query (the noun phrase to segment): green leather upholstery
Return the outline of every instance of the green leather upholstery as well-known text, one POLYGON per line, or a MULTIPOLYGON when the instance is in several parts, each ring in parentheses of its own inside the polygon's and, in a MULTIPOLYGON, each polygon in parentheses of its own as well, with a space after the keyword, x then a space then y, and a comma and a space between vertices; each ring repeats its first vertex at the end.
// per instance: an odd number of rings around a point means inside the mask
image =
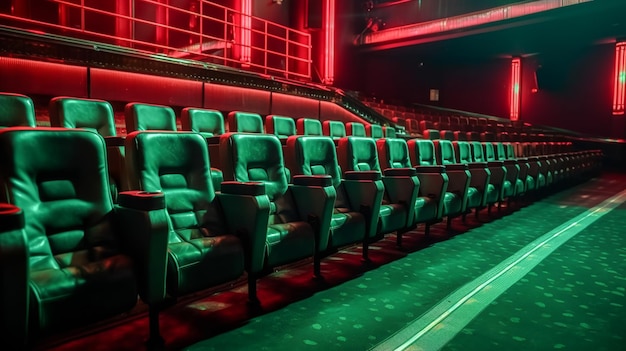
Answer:
MULTIPOLYGON (((433 223, 437 221, 438 217, 438 213, 442 211, 443 202, 441 200, 442 193, 440 189, 436 194, 420 192, 421 183, 417 174, 411 163, 407 143, 404 139, 400 139, 386 138, 377 140, 377 146, 380 166, 386 174, 388 169, 411 169, 416 175, 411 177, 403 176, 406 180, 407 184, 404 188, 397 189, 405 194, 403 201, 410 201, 411 191, 409 187, 412 181, 407 178, 415 178, 415 188, 418 192, 415 196, 413 201, 414 205, 413 219, 409 221, 409 225, 417 223, 433 223)), ((389 188, 386 183, 386 189, 389 188)))
POLYGON ((326 245, 320 243, 320 250, 333 249, 349 244, 366 241, 367 237, 366 226, 366 217, 368 213, 358 206, 352 206, 351 194, 346 190, 338 164, 335 145, 332 139, 326 136, 296 136, 288 138, 285 152, 285 160, 293 175, 317 176, 326 175, 330 177, 336 194, 330 226, 330 236, 326 245))
POLYGON ((447 140, 436 140, 432 142, 434 147, 437 164, 445 166, 449 178, 448 191, 444 199, 444 212, 448 218, 465 213, 468 205, 468 197, 470 189, 471 174, 466 164, 457 164, 453 144, 447 140), (458 206, 460 201, 460 208, 458 206))
MULTIPOLYGON (((384 181, 382 187, 383 195, 379 211, 374 213, 378 213, 378 236, 398 230, 405 230, 409 226, 408 222, 414 210, 414 201, 416 193, 411 193, 412 201, 409 199, 405 202, 399 197, 394 196, 400 192, 401 186, 397 184, 390 184, 394 181, 391 179, 384 181), (389 185, 390 189, 386 189, 389 185)), ((364 137, 355 137, 351 136, 340 139, 338 145, 338 158, 339 164, 347 180, 346 172, 371 172, 382 173, 379 165, 377 151, 376 143, 372 138, 364 137)), ((379 205, 372 202, 367 205, 373 209, 379 205)), ((374 194, 369 196, 370 197, 377 200, 378 196, 374 194)), ((414 179, 413 187, 417 185, 417 178, 414 179)))
POLYGON ((439 130, 433 129, 427 129, 422 131, 422 133, 425 139, 433 140, 437 140, 440 139, 440 134, 439 130))
MULTIPOLYGON (((144 196, 144 200, 153 202, 151 209, 131 208, 122 205, 114 206, 110 195, 103 137, 93 132, 76 129, 44 128, 17 128, 0 130, 0 175, 6 190, 0 193, 0 201, 17 205, 24 213, 29 267, 29 328, 35 335, 41 331, 49 331, 89 322, 116 315, 129 310, 137 303, 137 294, 151 306, 162 302, 165 294, 166 230, 166 217, 162 195, 144 196)), ((123 193, 127 197, 134 197, 134 193, 123 193)), ((144 202, 140 200, 127 202, 140 204, 144 202)))
POLYGON ((395 128, 389 126, 385 126, 384 128, 383 126, 384 132, 384 136, 388 138, 393 138, 397 137, 395 128))
POLYGON ((3 347, 10 349, 24 349, 27 343, 28 315, 28 303, 30 296, 28 285, 29 273, 29 254, 24 227, 24 214, 17 206, 5 203, 0 203, 0 283, 3 288, 0 291, 0 337, 3 342, 3 347))
POLYGON ((227 115, 228 125, 228 131, 231 132, 259 133, 264 133, 263 119, 259 114, 246 112, 236 111, 232 111, 227 115))
POLYGON ((322 136, 323 134, 322 125, 320 121, 315 119, 305 118, 301 118, 296 121, 297 135, 309 135, 322 136))
POLYGON ((485 191, 486 203, 488 206, 502 200, 503 187, 502 187, 506 170, 501 163, 496 162, 489 163, 485 157, 483 151, 483 147, 480 141, 470 141, 471 153, 473 162, 484 164, 489 172, 489 182, 485 191))
POLYGON ((513 144, 509 142, 505 142, 507 143, 503 143, 505 150, 506 159, 511 160, 517 162, 519 169, 518 178, 516 184, 516 196, 520 196, 526 194, 526 192, 534 189, 534 179, 528 175, 528 171, 530 167, 527 160, 520 158, 519 160, 515 155, 515 148, 513 144))
MULTIPOLYGON (((237 223, 227 223, 222 212, 235 209, 222 209, 211 182, 208 148, 205 139, 197 133, 173 132, 133 132, 126 138, 126 143, 129 178, 134 189, 150 192, 162 192, 165 197, 168 216, 168 247, 167 290, 170 295, 176 297, 217 285, 240 277, 244 271, 244 251, 243 239, 236 235, 237 223)), ((241 218, 242 223, 254 218, 241 218)))
POLYGON ((437 218, 441 220, 443 216, 454 216, 461 213, 466 196, 466 188, 469 183, 465 171, 454 170, 450 170, 450 174, 457 182, 450 185, 450 177, 445 167, 438 171, 435 148, 433 141, 424 139, 412 139, 407 142, 411 162, 416 168, 418 176, 420 180, 420 193, 439 200, 437 218))
POLYGON ((221 135, 225 132, 224 123, 224 118, 221 112, 216 110, 197 108, 184 108, 181 113, 181 124, 182 130, 193 131, 199 133, 205 137, 209 137, 221 135))
POLYGON ((331 120, 327 120, 322 123, 323 134, 326 136, 329 136, 334 139, 338 139, 346 136, 346 128, 343 122, 331 120))
POLYGON ((265 123, 266 133, 271 134, 275 134, 281 139, 285 139, 290 136, 297 134, 296 129, 296 124, 294 118, 272 115, 267 115, 265 123))
POLYGON ((365 127, 362 123, 354 122, 347 122, 345 126, 347 135, 364 137, 367 136, 366 133, 365 127))
POLYGON ((514 196, 514 186, 515 182, 510 179, 509 170, 514 173, 513 177, 517 177, 517 171, 513 170, 515 164, 508 164, 502 160, 497 160, 496 151, 494 147, 495 142, 486 141, 481 143, 485 159, 488 163, 492 175, 492 179, 501 179, 500 198, 498 201, 503 201, 503 200, 514 196), (501 175, 497 173, 502 173, 501 175))
POLYGON ((468 187, 467 204, 466 209, 480 208, 486 206, 486 200, 489 182, 490 174, 486 164, 477 164, 473 163, 470 144, 465 141, 457 141, 451 142, 447 140, 441 140, 437 142, 441 150, 443 164, 462 164, 467 165, 470 173, 470 186, 468 187), (450 151, 448 145, 451 144, 454 149, 450 151))
POLYGON ((0 93, 0 128, 18 126, 36 127, 36 124, 34 105, 32 99, 26 95, 7 93, 0 93))
POLYGON ((130 133, 134 131, 153 130, 162 130, 175 131, 177 130, 175 113, 171 107, 166 106, 138 103, 128 103, 125 107, 125 117, 127 132, 130 133))
POLYGON ((370 137, 375 139, 379 139, 384 137, 383 131, 383 127, 377 124, 367 124, 365 128, 366 128, 366 135, 370 137))
POLYGON ((252 182, 262 183, 265 187, 265 194, 269 197, 270 207, 269 217, 266 226, 267 234, 265 246, 265 258, 264 267, 269 268, 292 262, 313 256, 316 252, 316 243, 324 240, 322 236, 329 235, 327 231, 323 233, 316 229, 316 222, 327 224, 330 220, 330 212, 334 198, 331 187, 317 187, 320 193, 326 193, 325 201, 320 194, 316 201, 296 195, 288 183, 288 172, 284 165, 282 146, 277 136, 269 134, 228 133, 221 136, 220 141, 220 151, 224 176, 227 181, 252 182), (319 208, 313 208, 312 204, 320 204, 319 208))
POLYGON ((109 168, 112 195, 115 203, 117 201, 117 196, 120 191, 130 190, 126 174, 124 157, 125 153, 123 146, 123 137, 117 137, 113 109, 110 103, 102 100, 65 97, 54 97, 49 104, 49 109, 51 126, 55 127, 70 128, 78 128, 90 130, 96 132, 105 138, 107 145, 107 161, 109 168))

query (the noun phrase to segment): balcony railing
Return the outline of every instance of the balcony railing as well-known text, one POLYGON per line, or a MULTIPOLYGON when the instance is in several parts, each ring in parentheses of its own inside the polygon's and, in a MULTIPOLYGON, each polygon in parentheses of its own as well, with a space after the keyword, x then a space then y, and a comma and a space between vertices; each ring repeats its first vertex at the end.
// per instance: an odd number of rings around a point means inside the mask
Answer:
POLYGON ((127 0, 105 1, 73 0, 49 0, 45 6, 55 6, 54 11, 26 10, 15 7, 0 13, 0 20, 27 30, 35 30, 72 37, 92 40, 174 58, 194 60, 244 69, 263 74, 307 81, 311 79, 311 38, 309 34, 299 31, 204 0, 192 0, 184 2, 174 2, 159 0, 127 0))

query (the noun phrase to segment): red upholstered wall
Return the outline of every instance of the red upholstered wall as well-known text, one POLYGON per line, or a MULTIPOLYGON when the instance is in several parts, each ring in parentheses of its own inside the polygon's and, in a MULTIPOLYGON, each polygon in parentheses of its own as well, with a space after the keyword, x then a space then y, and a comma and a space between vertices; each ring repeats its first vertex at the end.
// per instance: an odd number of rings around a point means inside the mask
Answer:
POLYGON ((270 91, 256 90, 222 85, 205 83, 204 92, 205 98, 204 103, 204 107, 223 111, 229 111, 238 110, 248 112, 252 112, 264 115, 270 114, 270 91))
POLYGON ((196 107, 202 107, 202 82, 132 73, 100 69, 93 68, 91 71, 91 97, 111 101, 120 101, 139 102, 173 106, 196 107))
POLYGON ((72 66, 53 63, 4 57, 0 57, 0 91, 30 95, 43 95, 84 97, 88 97, 87 76, 87 68, 80 66, 72 66))
POLYGON ((320 102, 312 99, 301 97, 278 93, 272 93, 271 108, 271 114, 291 117, 296 118, 308 118, 319 119, 320 111, 320 102))

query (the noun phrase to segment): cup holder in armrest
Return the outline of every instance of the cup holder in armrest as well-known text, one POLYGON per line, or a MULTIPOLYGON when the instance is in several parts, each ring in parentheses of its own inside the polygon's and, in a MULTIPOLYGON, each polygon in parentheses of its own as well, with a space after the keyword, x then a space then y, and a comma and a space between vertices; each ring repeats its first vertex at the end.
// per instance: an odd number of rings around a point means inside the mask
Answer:
POLYGON ((121 206, 145 211, 156 210, 165 208, 165 198, 162 192, 134 191, 125 191, 118 194, 118 204, 121 206))

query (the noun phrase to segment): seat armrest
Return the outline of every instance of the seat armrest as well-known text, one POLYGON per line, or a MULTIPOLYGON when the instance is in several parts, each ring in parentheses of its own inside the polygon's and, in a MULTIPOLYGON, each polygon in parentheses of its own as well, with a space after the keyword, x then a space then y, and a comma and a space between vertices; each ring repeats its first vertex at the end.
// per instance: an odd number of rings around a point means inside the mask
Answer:
POLYGON ((165 199, 164 194, 139 191, 120 192, 119 202, 115 207, 116 230, 120 233, 127 254, 133 258, 137 272, 139 295, 146 304, 159 304, 165 299, 165 283, 167 260, 168 232, 168 216, 165 207, 165 199))
POLYGON ((106 147, 123 147, 125 142, 125 137, 121 136, 107 136, 105 137, 104 138, 106 147))
POLYGON ((388 168, 383 170, 383 175, 386 177, 411 177, 416 175, 416 170, 413 168, 388 168))
POLYGON ((135 191, 127 191, 119 193, 118 198, 118 203, 123 207, 139 210, 145 211, 149 211, 163 209, 165 208, 165 198, 163 193, 159 192, 135 191))
POLYGON ((10 204, 4 203, 0 203, 0 233, 15 230, 23 229, 25 224, 24 220, 24 216, 22 210, 16 206, 10 204))
POLYGON ((471 169, 487 168, 488 167, 488 163, 486 162, 470 162, 472 163, 468 163, 468 168, 471 169))
POLYGON ((488 167, 502 167, 505 163, 502 161, 494 160, 496 161, 491 161, 487 162, 488 167))
POLYGON ((0 296, 0 310, 2 314, 0 321, 0 337, 9 349, 26 349, 28 323, 29 283, 29 250, 24 225, 24 216, 20 208, 10 204, 0 203, 0 275, 3 286, 0 296))
POLYGON ((226 181, 221 183, 221 192, 226 194, 239 195, 258 196, 266 194, 265 184, 262 182, 246 182, 230 181, 226 181))
MULTIPOLYGON (((267 195, 263 194, 257 195, 253 195, 256 191, 250 191, 246 194, 245 191, 235 192, 237 187, 236 184, 241 184, 243 190, 251 190, 255 189, 258 193, 259 186, 252 186, 248 183, 238 182, 224 182, 234 184, 230 187, 233 192, 225 192, 217 193, 216 195, 229 231, 238 235, 241 239, 243 243, 245 252, 245 269, 250 274, 258 273, 262 271, 264 264, 265 246, 267 235, 267 227, 269 219, 270 207, 270 201, 267 195)), ((266 191, 263 185, 262 190, 266 191)))
POLYGON ((306 186, 310 186, 323 187, 332 186, 332 179, 330 175, 294 175, 291 182, 295 185, 306 186))
POLYGON ((447 171, 464 171, 469 169, 469 168, 467 164, 447 164, 446 166, 445 164, 446 170, 447 171))
POLYGON ((416 166, 415 168, 417 173, 445 173, 446 171, 446 167, 444 166, 416 166))
POLYGON ((212 135, 213 136, 209 136, 205 137, 207 144, 212 145, 219 145, 220 138, 219 134, 218 136, 212 135))
POLYGON ((407 215, 407 221, 404 226, 408 227, 413 226, 414 210, 414 206, 418 193, 420 184, 413 168, 405 169, 401 168, 397 170, 410 170, 413 175, 409 176, 387 176, 383 177, 383 181, 388 201, 393 204, 401 204, 406 207, 407 215))
POLYGON ((347 171, 343 173, 346 180, 368 180, 372 181, 381 180, 382 176, 380 172, 376 171, 347 171))
POLYGON ((378 219, 384 193, 385 188, 380 176, 380 172, 351 172, 354 173, 367 173, 379 176, 377 180, 364 181, 360 179, 348 179, 347 177, 342 181, 342 185, 345 190, 351 210, 360 212, 365 216, 367 225, 366 237, 373 237, 376 235, 378 219))
POLYGON ((329 240, 330 228, 336 197, 336 191, 330 176, 294 176, 294 184, 289 185, 289 190, 296 205, 298 214, 301 220, 310 223, 314 230, 315 234, 316 251, 321 253, 327 249, 329 240))

